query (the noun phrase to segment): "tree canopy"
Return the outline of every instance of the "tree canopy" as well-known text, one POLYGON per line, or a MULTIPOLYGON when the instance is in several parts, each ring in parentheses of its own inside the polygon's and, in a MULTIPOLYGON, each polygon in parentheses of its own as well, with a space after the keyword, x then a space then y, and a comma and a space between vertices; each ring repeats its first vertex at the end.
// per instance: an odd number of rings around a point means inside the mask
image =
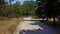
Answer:
POLYGON ((34 3, 36 3, 34 1, 27 1, 27 0, 23 2, 23 4, 20 4, 20 2, 18 1, 15 4, 12 4, 12 1, 14 1, 14 0, 9 0, 9 3, 6 3, 5 0, 0 0, 0 5, 2 5, 2 6, 0 6, 0 15, 1 17, 20 17, 20 16, 28 16, 28 15, 32 15, 32 12, 34 13, 34 8, 33 8, 34 3), (10 3, 10 4, 9 4, 10 3))

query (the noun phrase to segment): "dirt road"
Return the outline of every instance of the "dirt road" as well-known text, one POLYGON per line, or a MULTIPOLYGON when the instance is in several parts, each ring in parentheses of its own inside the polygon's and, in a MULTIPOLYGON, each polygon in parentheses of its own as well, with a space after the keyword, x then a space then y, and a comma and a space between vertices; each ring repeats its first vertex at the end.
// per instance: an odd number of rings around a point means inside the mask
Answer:
POLYGON ((36 21, 29 21, 30 20, 28 19, 33 20, 29 17, 25 18, 22 19, 27 20, 29 20, 27 21, 21 21, 17 27, 18 28, 16 32, 13 34, 57 34, 57 33, 54 29, 47 25, 39 21, 34 20, 36 21))

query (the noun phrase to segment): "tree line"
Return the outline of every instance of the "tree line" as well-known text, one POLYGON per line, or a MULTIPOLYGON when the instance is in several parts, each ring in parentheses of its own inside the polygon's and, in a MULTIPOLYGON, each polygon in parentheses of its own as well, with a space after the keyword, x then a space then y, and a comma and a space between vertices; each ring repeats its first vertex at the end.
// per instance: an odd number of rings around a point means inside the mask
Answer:
POLYGON ((22 5, 19 1, 15 1, 17 2, 13 4, 11 3, 15 0, 9 0, 9 2, 8 2, 5 0, 0 0, 0 17, 15 17, 26 16, 30 16, 34 14, 35 14, 34 11, 33 4, 36 2, 32 1, 34 0, 28 1, 27 0, 23 2, 23 3, 22 5))
POLYGON ((55 19, 56 17, 60 17, 60 0, 36 0, 37 4, 36 2, 36 7, 38 7, 35 12, 37 16, 44 19, 45 18, 53 18, 54 19, 54 23, 55 23, 55 19), (38 1, 40 2, 37 2, 38 1))

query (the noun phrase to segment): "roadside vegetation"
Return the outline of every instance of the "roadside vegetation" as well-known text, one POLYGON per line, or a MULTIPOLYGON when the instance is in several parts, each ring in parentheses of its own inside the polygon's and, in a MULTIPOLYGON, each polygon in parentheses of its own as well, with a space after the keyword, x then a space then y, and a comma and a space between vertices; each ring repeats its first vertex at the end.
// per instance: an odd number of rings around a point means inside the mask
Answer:
POLYGON ((19 1, 15 1, 17 2, 13 4, 11 3, 15 0, 7 0, 9 1, 5 0, 0 0, 0 34, 13 34, 13 31, 14 33, 17 28, 16 27, 22 19, 24 17, 30 16, 35 14, 34 11, 33 5, 35 2, 31 0, 32 1, 27 1, 27 0, 23 2, 23 3, 22 5, 19 1))
POLYGON ((12 19, 9 19, 5 20, 7 19, 1 20, 0 21, 0 34, 11 34, 16 30, 16 26, 17 26, 19 22, 17 18, 10 18, 12 19))

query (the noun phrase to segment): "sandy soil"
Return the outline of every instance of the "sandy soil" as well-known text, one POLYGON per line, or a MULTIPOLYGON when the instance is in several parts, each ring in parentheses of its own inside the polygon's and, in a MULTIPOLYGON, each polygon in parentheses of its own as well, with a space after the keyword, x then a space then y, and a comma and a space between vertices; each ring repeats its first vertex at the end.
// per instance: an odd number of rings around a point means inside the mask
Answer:
MULTIPOLYGON (((43 28, 37 25, 32 25, 29 23, 36 23, 33 21, 22 21, 18 23, 20 24, 16 27, 18 28, 16 32, 13 34, 19 34, 20 31, 24 30, 28 31, 26 30, 35 30, 41 28, 39 29, 43 30, 43 28)), ((28 17, 27 18, 23 18, 24 20, 28 20, 32 18, 28 17)))

